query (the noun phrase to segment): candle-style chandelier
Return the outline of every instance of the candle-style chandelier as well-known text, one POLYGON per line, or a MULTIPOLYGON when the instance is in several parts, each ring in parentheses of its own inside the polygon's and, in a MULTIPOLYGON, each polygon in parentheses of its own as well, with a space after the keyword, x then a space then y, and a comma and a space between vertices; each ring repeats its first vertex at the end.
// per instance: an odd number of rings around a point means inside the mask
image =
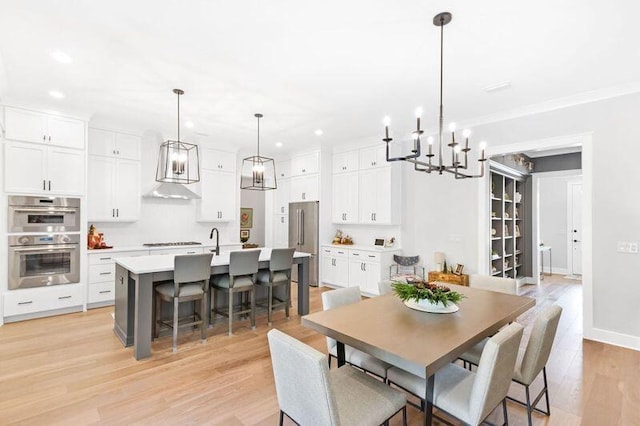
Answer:
POLYGON ((257 120, 257 154, 243 159, 241 175, 241 189, 265 191, 277 189, 275 165, 274 159, 260 155, 260 119, 263 118, 263 114, 258 113, 254 114, 257 120))
POLYGON ((405 161, 414 164, 414 170, 427 173, 437 172, 441 175, 445 172, 454 174, 456 179, 475 178, 480 178, 484 176, 484 169, 486 142, 482 141, 479 145, 482 154, 478 160, 480 164, 480 172, 474 176, 468 172, 468 154, 471 150, 469 143, 470 129, 463 130, 464 148, 455 138, 455 122, 448 125, 451 133, 451 141, 447 146, 451 148, 451 164, 445 164, 443 149, 444 138, 443 129, 444 124, 443 113, 443 28, 453 19, 450 12, 441 12, 433 18, 433 25, 440 27, 440 97, 439 114, 438 153, 437 164, 433 160, 434 155, 433 150, 434 137, 427 137, 428 149, 426 160, 420 159, 421 153, 421 135, 424 133, 420 126, 422 109, 418 108, 416 112, 417 122, 417 129, 412 133, 413 147, 409 155, 391 158, 389 145, 392 140, 389 136, 389 130, 390 120, 388 116, 384 118, 385 136, 382 140, 386 143, 386 158, 388 162, 397 161, 405 161))

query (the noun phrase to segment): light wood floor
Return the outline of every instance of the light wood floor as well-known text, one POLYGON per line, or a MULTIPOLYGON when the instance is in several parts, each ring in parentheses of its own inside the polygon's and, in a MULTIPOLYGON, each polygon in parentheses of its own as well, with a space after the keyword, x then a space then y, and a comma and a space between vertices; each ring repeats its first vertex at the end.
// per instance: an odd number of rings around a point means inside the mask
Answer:
MULTIPOLYGON (((153 357, 137 363, 133 358, 132 350, 123 348, 112 332, 112 307, 85 312, 0 326, 0 424, 68 425, 91 424, 209 424, 232 425, 277 424, 278 410, 266 337, 268 329, 265 317, 259 317, 257 330, 252 331, 243 323, 238 323, 235 336, 228 337, 222 325, 209 330, 209 339, 204 345, 199 342, 199 333, 182 333, 178 354, 171 353, 170 337, 153 343, 153 357)), ((548 369, 552 407, 551 418, 535 415, 534 424, 574 425, 640 425, 640 353, 599 343, 581 340, 581 285, 574 281, 548 277, 539 291, 532 288, 526 292, 537 298, 537 306, 518 320, 525 325, 530 324, 539 309, 552 303, 559 303, 564 309, 548 369)), ((288 322, 281 311, 275 315, 274 326, 320 350, 325 351, 325 337, 301 326, 299 317, 294 315, 288 322)), ((518 425, 526 424, 525 409, 509 403, 510 423, 518 425)), ((320 293, 327 290, 315 288, 310 291, 312 312, 321 309, 320 293)), ((409 408, 410 424, 420 425, 423 417, 417 410, 409 408)), ((495 412, 491 420, 502 420, 495 412)), ((514 386, 512 394, 519 394, 514 386)))

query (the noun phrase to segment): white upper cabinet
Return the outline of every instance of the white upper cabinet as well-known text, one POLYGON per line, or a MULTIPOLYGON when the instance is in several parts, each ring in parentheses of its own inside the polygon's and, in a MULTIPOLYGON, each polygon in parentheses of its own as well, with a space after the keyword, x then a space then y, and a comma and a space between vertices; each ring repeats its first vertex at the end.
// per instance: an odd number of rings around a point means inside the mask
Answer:
POLYGON ((333 174, 333 188, 332 221, 335 223, 358 223, 359 219, 358 215, 359 193, 359 177, 357 172, 352 173, 333 174))
POLYGON ((140 210, 140 161, 120 159, 104 156, 89 156, 89 168, 90 172, 88 177, 89 189, 87 193, 88 220, 94 222, 133 222, 139 220, 140 210))
POLYGON ((233 152, 226 151, 209 148, 204 148, 200 146, 201 154, 201 162, 200 166, 202 169, 223 171, 230 172, 236 172, 236 154, 233 152))
POLYGON ((319 172, 320 153, 318 151, 310 153, 296 156, 292 157, 291 162, 291 176, 301 176, 311 174, 315 174, 319 172))
POLYGON ((291 175, 291 161, 276 161, 275 167, 276 169, 276 176, 278 184, 279 186, 280 179, 285 179, 290 177, 291 175))
POLYGON ((141 146, 141 138, 137 136, 99 129, 90 128, 88 133, 89 137, 88 150, 90 155, 94 155, 107 156, 133 160, 139 160, 141 156, 140 152, 141 146))
POLYGON ((84 189, 85 185, 84 173, 85 163, 85 152, 76 150, 52 146, 48 148, 48 175, 47 190, 52 193, 56 194, 73 195, 80 195, 85 193, 84 189))
POLYGON ((400 220, 400 188, 398 170, 391 167, 384 167, 378 169, 361 171, 359 175, 359 211, 360 223, 369 224, 397 224, 400 220))
POLYGON ((288 209, 289 201, 291 196, 290 181, 289 179, 283 179, 278 181, 278 186, 276 190, 272 191, 273 195, 273 200, 274 214, 288 214, 288 209))
POLYGON ((237 207, 237 192, 239 186, 237 182, 235 173, 226 172, 206 169, 201 169, 201 178, 200 182, 201 192, 201 199, 197 201, 199 205, 197 221, 202 222, 229 222, 236 221, 239 215, 239 211, 237 207))
POLYGON ((361 170, 374 168, 385 167, 390 165, 386 160, 386 147, 382 145, 378 147, 369 148, 360 150, 359 166, 361 170))
POLYGON ((290 181, 290 198, 291 202, 310 201, 314 201, 319 200, 320 185, 319 182, 319 176, 317 174, 309 176, 304 176, 292 177, 290 181))
POLYGON ((337 153, 333 155, 333 174, 342 173, 353 172, 359 170, 359 151, 347 151, 349 152, 337 153))
POLYGON ((5 138, 9 140, 46 144, 78 149, 84 149, 85 145, 85 123, 80 120, 37 112, 18 108, 5 107, 5 138))

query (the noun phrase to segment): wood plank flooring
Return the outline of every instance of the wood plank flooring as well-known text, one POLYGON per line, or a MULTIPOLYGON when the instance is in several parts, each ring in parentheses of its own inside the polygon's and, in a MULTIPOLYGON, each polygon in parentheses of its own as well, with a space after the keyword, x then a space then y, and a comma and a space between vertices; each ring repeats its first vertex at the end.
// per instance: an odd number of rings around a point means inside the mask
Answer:
MULTIPOLYGON (((152 343, 153 357, 139 362, 134 360, 132 350, 123 348, 113 333, 112 307, 92 311, 4 325, 0 330, 0 424, 45 425, 53 424, 76 425, 86 424, 275 425, 278 419, 278 409, 266 336, 269 329, 265 316, 259 316, 256 331, 249 330, 247 322, 238 322, 234 336, 228 337, 223 324, 209 330, 207 343, 200 343, 198 332, 180 334, 179 353, 172 354, 170 337, 152 343)), ((518 320, 525 325, 530 325, 540 309, 552 303, 559 303, 564 309, 548 368, 552 414, 549 418, 536 414, 533 423, 549 425, 640 425, 640 353, 595 342, 583 341, 581 337, 581 283, 548 276, 539 290, 532 287, 525 291, 537 299, 537 306, 518 320)), ((275 314, 273 326, 324 352, 325 337, 301 326, 294 308, 291 320, 285 320, 283 311, 275 314)), ((526 414, 522 407, 509 403, 510 424, 526 425, 526 414)), ((327 288, 312 288, 311 293, 311 311, 321 310, 320 294, 327 288)), ((422 424, 422 414, 415 409, 409 408, 409 420, 412 425, 422 424)), ((520 396, 523 392, 514 384, 511 394, 520 396)), ((501 422, 501 417, 497 411, 490 419, 501 422)), ((398 417, 391 424, 401 424, 398 417)))

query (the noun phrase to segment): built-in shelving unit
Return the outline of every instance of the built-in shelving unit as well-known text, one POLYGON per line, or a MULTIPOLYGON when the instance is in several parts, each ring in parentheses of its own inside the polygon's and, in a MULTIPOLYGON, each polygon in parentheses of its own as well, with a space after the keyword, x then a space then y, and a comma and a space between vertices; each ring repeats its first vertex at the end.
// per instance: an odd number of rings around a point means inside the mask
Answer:
POLYGON ((512 278, 519 278, 523 276, 521 259, 526 253, 525 239, 523 222, 525 210, 521 201, 525 199, 525 182, 517 177, 508 175, 492 169, 490 175, 491 194, 490 199, 490 231, 491 237, 489 258, 491 263, 490 270, 493 276, 512 278))

